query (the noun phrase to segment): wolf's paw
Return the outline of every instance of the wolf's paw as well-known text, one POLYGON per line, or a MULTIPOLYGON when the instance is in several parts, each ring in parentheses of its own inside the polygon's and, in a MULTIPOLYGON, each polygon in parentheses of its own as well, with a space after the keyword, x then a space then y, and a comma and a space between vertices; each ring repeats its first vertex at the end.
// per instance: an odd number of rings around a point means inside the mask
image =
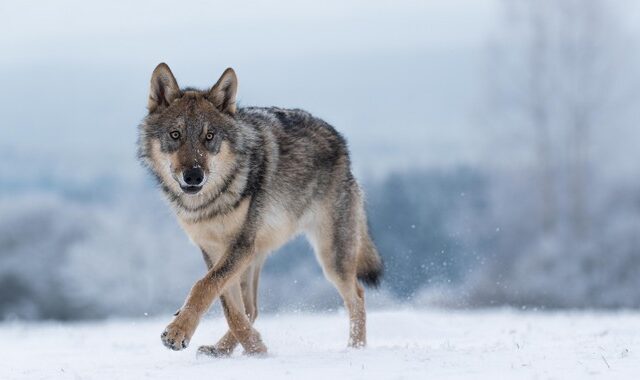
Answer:
POLYGON ((197 351, 197 357, 204 356, 214 357, 218 358, 223 357, 227 357, 231 355, 231 351, 222 349, 216 348, 216 346, 206 345, 204 346, 200 346, 197 351))
POLYGON ((197 319, 190 314, 183 311, 177 315, 175 319, 170 323, 161 335, 161 340, 166 347, 177 351, 187 348, 197 324, 197 319))
POLYGON ((260 358, 267 357, 268 357, 268 352, 266 347, 263 347, 258 349, 254 349, 250 351, 245 350, 243 351, 243 355, 260 358))
POLYGON ((163 343, 166 347, 176 351, 181 350, 187 348, 189 343, 190 339, 183 330, 175 326, 169 325, 161 335, 161 339, 163 343))
POLYGON ((366 346, 366 342, 363 340, 350 340, 348 344, 348 348, 353 349, 364 349, 366 346))
POLYGON ((244 347, 243 354, 248 356, 261 357, 265 357, 269 354, 266 346, 262 341, 259 334, 257 334, 250 339, 250 344, 244 347))

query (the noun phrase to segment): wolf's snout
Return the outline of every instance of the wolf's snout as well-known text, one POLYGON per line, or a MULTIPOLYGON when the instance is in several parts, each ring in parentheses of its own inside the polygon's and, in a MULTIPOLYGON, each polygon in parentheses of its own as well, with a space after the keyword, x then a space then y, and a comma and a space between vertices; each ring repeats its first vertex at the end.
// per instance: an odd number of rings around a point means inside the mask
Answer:
POLYGON ((181 189, 188 194, 195 194, 199 192, 204 184, 206 180, 204 170, 198 167, 193 167, 182 172, 182 177, 183 178, 179 179, 181 189))
POLYGON ((204 180, 204 172, 201 168, 195 167, 185 170, 183 173, 183 177, 184 183, 190 186, 201 186, 204 180))

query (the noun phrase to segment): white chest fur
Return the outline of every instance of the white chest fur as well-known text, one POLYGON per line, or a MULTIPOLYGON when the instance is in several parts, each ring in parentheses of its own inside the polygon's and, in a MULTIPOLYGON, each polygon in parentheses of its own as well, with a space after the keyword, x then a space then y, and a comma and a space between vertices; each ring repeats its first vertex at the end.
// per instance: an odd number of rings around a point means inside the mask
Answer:
MULTIPOLYGON (((180 224, 194 244, 204 250, 213 263, 217 262, 238 236, 246 221, 249 200, 245 200, 233 211, 227 214, 204 221, 194 222, 179 219, 180 224)), ((261 255, 273 251, 287 242, 299 229, 295 220, 282 208, 272 205, 266 207, 259 220, 255 237, 254 253, 261 255)))
POLYGON ((236 209, 229 213, 205 221, 193 222, 179 218, 180 224, 194 244, 198 245, 202 249, 209 255, 212 262, 216 262, 226 251, 233 241, 238 235, 245 222, 249 204, 249 199, 242 201, 236 209))

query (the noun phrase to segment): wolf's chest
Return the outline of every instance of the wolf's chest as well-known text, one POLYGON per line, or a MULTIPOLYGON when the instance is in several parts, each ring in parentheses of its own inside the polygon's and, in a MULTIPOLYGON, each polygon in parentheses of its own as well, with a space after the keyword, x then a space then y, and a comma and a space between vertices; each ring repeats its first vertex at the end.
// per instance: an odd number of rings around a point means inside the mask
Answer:
MULTIPOLYGON (((180 220, 181 225, 191 240, 208 254, 213 262, 217 261, 233 243, 240 233, 246 222, 248 203, 243 203, 233 212, 220 217, 196 223, 180 220)), ((285 209, 278 207, 268 206, 264 209, 259 222, 255 225, 254 248, 257 253, 265 253, 275 250, 291 239, 294 234, 299 230, 298 225, 285 209)))
POLYGON ((212 259, 217 259, 220 255, 224 253, 227 247, 232 244, 233 240, 237 237, 245 222, 249 203, 248 200, 242 202, 235 210, 227 214, 204 221, 192 222, 185 220, 179 218, 179 223, 188 235, 192 242, 208 253, 212 259))

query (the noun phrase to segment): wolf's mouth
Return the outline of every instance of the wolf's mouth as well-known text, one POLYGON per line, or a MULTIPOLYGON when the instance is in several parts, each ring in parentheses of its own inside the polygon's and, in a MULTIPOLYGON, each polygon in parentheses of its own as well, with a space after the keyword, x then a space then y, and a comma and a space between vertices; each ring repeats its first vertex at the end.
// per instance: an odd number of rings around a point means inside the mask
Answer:
POLYGON ((186 186, 180 186, 183 191, 187 194, 195 194, 199 192, 202 188, 202 186, 194 186, 188 185, 186 186))

